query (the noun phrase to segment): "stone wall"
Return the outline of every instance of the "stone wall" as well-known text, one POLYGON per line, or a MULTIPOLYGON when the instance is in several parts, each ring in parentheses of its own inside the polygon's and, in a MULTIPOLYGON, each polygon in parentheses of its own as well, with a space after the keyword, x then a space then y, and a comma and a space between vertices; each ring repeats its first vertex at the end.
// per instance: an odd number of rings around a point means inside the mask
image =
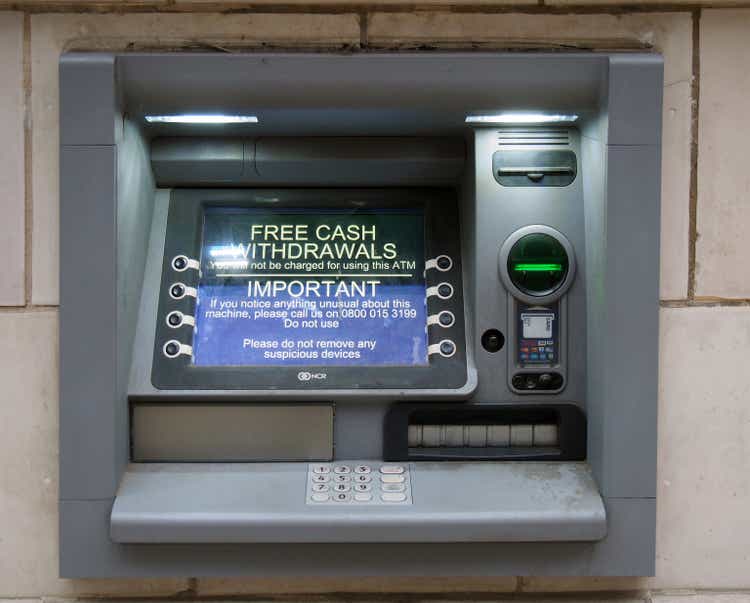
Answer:
POLYGON ((726 2, 711 7, 690 1, 668 4, 654 0, 441 0, 407 5, 398 0, 371 3, 327 1, 312 5, 297 1, 211 2, 188 0, 70 2, 61 0, 0 2, 0 254, 0 377, 5 388, 0 413, 0 598, 87 597, 208 597, 351 593, 429 593, 450 596, 492 597, 499 593, 601 592, 596 599, 652 600, 659 603, 737 603, 750 600, 750 378, 750 235, 750 175, 744 143, 750 142, 750 4, 726 2), (501 579, 455 579, 259 580, 182 578, 132 581, 74 581, 57 579, 57 522, 58 56, 62 50, 162 48, 252 49, 293 47, 330 49, 507 48, 657 49, 665 56, 659 429, 657 575, 654 579, 560 579, 525 577, 501 579))

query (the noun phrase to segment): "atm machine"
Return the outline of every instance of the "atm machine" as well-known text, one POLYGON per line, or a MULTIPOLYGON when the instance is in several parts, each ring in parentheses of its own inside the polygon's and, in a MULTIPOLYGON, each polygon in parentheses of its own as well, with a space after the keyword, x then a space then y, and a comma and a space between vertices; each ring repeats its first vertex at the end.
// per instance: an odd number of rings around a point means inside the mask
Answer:
POLYGON ((662 62, 658 55, 631 53, 472 53, 381 54, 68 53, 60 61, 60 210, 61 234, 60 380, 60 572, 65 577, 168 576, 336 576, 651 575, 654 569, 660 158, 662 62))

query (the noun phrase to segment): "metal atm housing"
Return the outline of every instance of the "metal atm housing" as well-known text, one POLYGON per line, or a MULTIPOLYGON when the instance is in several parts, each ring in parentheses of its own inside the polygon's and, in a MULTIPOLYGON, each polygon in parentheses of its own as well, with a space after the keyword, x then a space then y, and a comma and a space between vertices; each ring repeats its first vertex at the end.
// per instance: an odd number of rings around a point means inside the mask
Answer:
POLYGON ((630 53, 468 53, 344 54, 68 53, 60 61, 60 179, 61 265, 60 354, 60 572, 63 577, 173 576, 177 575, 328 576, 653 575, 654 568, 660 158, 663 65, 659 55, 630 53), (209 207, 321 210, 325 212, 416 209, 425 219, 424 267, 429 364, 421 369, 302 365, 195 370, 191 363, 191 303, 202 274, 200 225, 209 207), (253 114, 257 123, 188 125, 146 120, 147 115, 253 114), (376 485, 377 497, 355 505, 356 480, 376 485), (514 115, 517 123, 498 123, 497 115, 514 115), (538 116, 558 116, 558 121, 539 123, 538 116))

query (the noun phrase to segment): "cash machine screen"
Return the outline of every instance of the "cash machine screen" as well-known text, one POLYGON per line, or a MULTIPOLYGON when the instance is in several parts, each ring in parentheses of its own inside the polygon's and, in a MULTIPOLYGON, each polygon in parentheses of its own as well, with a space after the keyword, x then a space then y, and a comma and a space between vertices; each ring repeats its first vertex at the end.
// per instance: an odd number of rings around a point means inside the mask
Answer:
POLYGON ((427 317, 425 275, 425 219, 423 209, 279 209, 236 207, 207 207, 204 212, 192 362, 198 366, 280 366, 303 365, 419 366, 428 365, 427 317))

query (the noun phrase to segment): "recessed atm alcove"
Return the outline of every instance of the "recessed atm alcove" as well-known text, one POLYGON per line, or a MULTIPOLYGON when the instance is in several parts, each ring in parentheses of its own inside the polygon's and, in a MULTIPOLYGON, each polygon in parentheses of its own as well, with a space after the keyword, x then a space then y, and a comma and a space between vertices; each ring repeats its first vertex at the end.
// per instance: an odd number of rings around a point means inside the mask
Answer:
POLYGON ((652 575, 654 568, 658 281, 662 61, 658 55, 629 53, 466 53, 365 54, 69 53, 60 60, 61 294, 60 327, 60 570, 64 577, 186 576, 327 576, 652 575))

